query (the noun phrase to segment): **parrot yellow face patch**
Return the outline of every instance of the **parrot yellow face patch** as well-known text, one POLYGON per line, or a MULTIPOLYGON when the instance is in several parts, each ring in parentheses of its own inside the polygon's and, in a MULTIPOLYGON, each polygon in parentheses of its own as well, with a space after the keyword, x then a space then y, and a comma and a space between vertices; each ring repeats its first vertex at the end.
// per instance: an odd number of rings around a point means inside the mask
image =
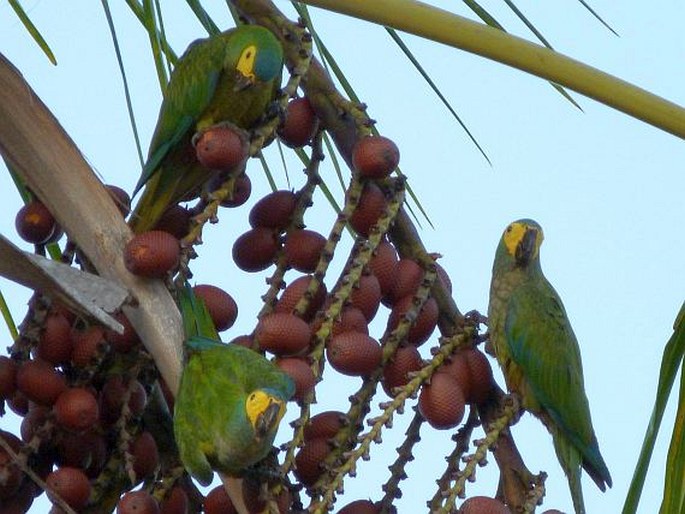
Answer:
POLYGON ((284 402, 262 390, 256 390, 249 395, 246 402, 246 413, 251 425, 258 434, 262 434, 274 425, 278 424, 285 413, 285 406, 284 402))
POLYGON ((250 45, 244 48, 237 63, 236 68, 243 76, 253 81, 255 80, 255 76, 254 69, 257 52, 257 49, 255 45, 250 45))
POLYGON ((537 256, 540 247, 543 241, 544 237, 542 230, 538 227, 529 225, 523 222, 518 221, 510 224, 505 230, 503 237, 504 242, 508 252, 511 256, 516 257, 518 252, 520 252, 520 248, 527 233, 531 231, 535 231, 535 238, 534 247, 531 256, 533 257, 537 256))

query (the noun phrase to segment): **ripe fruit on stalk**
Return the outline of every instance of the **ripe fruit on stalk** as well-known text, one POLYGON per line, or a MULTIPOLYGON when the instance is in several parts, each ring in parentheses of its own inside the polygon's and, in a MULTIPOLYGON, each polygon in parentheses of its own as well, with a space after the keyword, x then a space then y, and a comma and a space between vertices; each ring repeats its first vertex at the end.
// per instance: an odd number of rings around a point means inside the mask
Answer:
POLYGON ((195 142, 195 148, 198 161, 206 168, 217 170, 230 170, 241 164, 247 158, 248 150, 247 138, 237 130, 227 125, 220 125, 212 127, 201 133, 195 142))
POLYGON ((238 307, 232 296, 219 287, 207 284, 201 284, 193 287, 194 294, 203 300, 217 331, 221 332, 228 329, 235 323, 238 313, 238 307))
POLYGON ((289 223, 296 206, 297 200, 295 193, 287 190, 279 190, 271 193, 265 196, 256 203, 252 208, 249 215, 249 222, 252 227, 262 227, 283 230, 289 223))
POLYGON ((55 219, 45 205, 35 199, 21 208, 17 214, 15 220, 15 226, 17 231, 21 238, 30 243, 37 244, 43 244, 49 241, 56 229, 56 223, 55 219))
POLYGON ((303 350, 308 346, 311 336, 311 331, 309 325, 300 318, 292 314, 284 313, 272 313, 263 317, 259 322, 255 331, 255 336, 259 343, 261 349, 268 351, 277 355, 290 355, 298 353, 303 350))
POLYGON ((178 266, 180 254, 180 245, 178 240, 170 234, 163 231, 154 230, 135 235, 126 245, 124 251, 124 261, 127 269, 133 274, 149 278, 163 278, 170 271, 178 266))
POLYGON ((280 357, 275 360, 276 366, 289 376, 293 381, 295 385, 295 392, 292 398, 295 401, 302 401, 305 397, 316 385, 316 378, 309 364, 305 358, 297 357, 280 357))
POLYGON ((367 376, 377 368, 380 364, 382 356, 382 350, 379 344, 376 340, 361 332, 344 332, 332 338, 327 345, 326 350, 326 356, 332 367, 342 374, 353 376, 367 376))
POLYGON ((369 237, 371 229, 383 214, 385 210, 387 202, 383 192, 374 182, 367 182, 361 194, 357 207, 349 218, 349 222, 355 231, 364 237, 369 237))
POLYGON ((420 394, 418 403, 420 412, 424 416, 431 426, 437 429, 445 429, 452 428, 458 425, 463 418, 465 409, 465 402, 463 393, 457 381, 451 376, 445 373, 436 373, 431 377, 431 381, 423 386, 420 394))
POLYGON ((261 271, 269 267, 273 262, 280 245, 277 234, 272 229, 259 227, 250 230, 238 237, 234 243, 232 253, 233 258, 236 264, 241 270, 249 272, 256 272, 261 271))
POLYGON ((288 104, 285 115, 285 122, 278 130, 278 134, 283 143, 292 148, 301 147, 307 144, 312 138, 317 130, 318 120, 309 100, 305 96, 291 100, 288 104))
POLYGON ((353 168, 363 177, 374 179, 381 179, 386 177, 398 166, 400 157, 398 148, 393 141, 383 136, 367 136, 358 141, 354 147, 352 155, 353 168))
POLYGON ((285 254, 289 265, 293 268, 304 273, 310 273, 315 270, 322 252, 326 243, 326 238, 318 232, 305 229, 291 230, 287 235, 284 247, 285 254))

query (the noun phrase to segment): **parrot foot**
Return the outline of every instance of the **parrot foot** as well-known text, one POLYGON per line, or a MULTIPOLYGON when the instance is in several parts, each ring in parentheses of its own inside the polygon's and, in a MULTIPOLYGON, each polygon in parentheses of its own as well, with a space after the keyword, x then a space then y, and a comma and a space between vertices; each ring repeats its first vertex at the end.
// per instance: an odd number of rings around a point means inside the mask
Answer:
POLYGON ((272 450, 265 458, 249 467, 245 469, 244 476, 262 482, 282 481, 283 477, 276 455, 276 449, 272 448, 272 450))

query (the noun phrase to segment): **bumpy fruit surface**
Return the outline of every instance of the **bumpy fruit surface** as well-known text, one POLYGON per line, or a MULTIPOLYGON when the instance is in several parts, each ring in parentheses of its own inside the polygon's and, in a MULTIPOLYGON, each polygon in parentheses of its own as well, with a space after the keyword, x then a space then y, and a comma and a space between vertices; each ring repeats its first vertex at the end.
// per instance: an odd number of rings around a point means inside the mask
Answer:
POLYGON ((398 166, 400 157, 399 150, 393 141, 383 136, 369 136, 363 138, 357 142, 353 150, 352 157, 353 167, 363 177, 374 179, 381 179, 387 177, 398 166))
POLYGON ((150 278, 162 278, 178 266, 180 254, 180 245, 178 239, 167 232, 156 230, 136 234, 126 245, 124 251, 124 261, 127 269, 132 273, 139 276, 150 278))

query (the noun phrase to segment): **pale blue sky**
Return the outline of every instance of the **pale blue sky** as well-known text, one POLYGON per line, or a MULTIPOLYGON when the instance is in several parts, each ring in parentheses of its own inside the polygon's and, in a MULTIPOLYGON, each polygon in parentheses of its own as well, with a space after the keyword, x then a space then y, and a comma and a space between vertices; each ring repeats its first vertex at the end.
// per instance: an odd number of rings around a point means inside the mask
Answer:
MULTIPOLYGON (((681 140, 575 94, 585 112, 578 111, 541 80, 457 50, 407 36, 406 41, 489 154, 494 166, 490 167, 380 27, 312 9, 315 24, 384 135, 393 138, 401 150, 401 165, 435 225, 420 232, 427 248, 445 255, 441 262, 453 278, 455 299, 462 310, 486 310, 493 251, 505 225, 516 218, 532 217, 542 224, 546 237, 542 257, 544 271, 562 296, 580 343, 595 429, 615 487, 602 495, 590 480, 583 480, 588 513, 620 512, 652 406, 661 353, 685 291, 685 265, 682 236, 685 146, 681 140)), ((0 7, 0 52, 10 59, 51 109, 104 181, 132 189, 140 170, 113 50, 99 1, 56 2, 26 0, 23 4, 54 50, 59 64, 53 68, 32 42, 5 2, 0 7)), ((596 22, 577 2, 539 2, 520 0, 517 4, 560 51, 685 105, 682 24, 685 6, 676 0, 640 5, 593 0, 592 5, 621 34, 618 39, 596 22)), ((250 166, 254 194, 246 207, 224 213, 221 223, 208 229, 195 269, 197 283, 212 281, 241 299, 238 324, 223 336, 226 340, 253 329, 266 274, 244 276, 229 260, 232 240, 247 228, 247 209, 269 189, 256 161, 250 166)), ((161 96, 151 63, 147 37, 123 3, 112 3, 145 153, 157 116, 161 96)), ((403 488, 400 512, 423 512, 451 447, 449 434, 424 428, 403 488)), ((572 511, 566 480, 557 464, 550 438, 538 421, 526 415, 512 430, 529 469, 548 471, 546 507, 572 511)), ((411 410, 384 437, 383 447, 373 446, 371 462, 359 465, 359 479, 348 479, 338 506, 363 496, 378 500, 411 410)), ((179 54, 193 38, 206 35, 182 0, 164 2, 166 30, 179 54)), ((639 512, 647 514, 658 511, 673 408, 669 409, 639 512)), ((313 412, 347 407, 339 402, 361 383, 329 371, 318 389, 319 402, 313 412)), ((0 219, 0 233, 17 240, 13 224, 20 201, 6 173, 0 173, 0 194, 5 216, 0 219)), ((477 484, 469 485, 468 494, 495 494, 497 471, 494 463, 479 470, 477 484)), ((23 317, 28 292, 1 280, 0 285, 18 321, 23 317)), ((334 217, 319 194, 314 209, 304 220, 326 234, 334 217)), ((530 37, 500 1, 482 3, 512 32, 530 37)), ((219 23, 229 24, 224 1, 207 2, 219 23)), ((293 188, 302 186, 301 164, 289 158, 289 172, 293 188)), ((280 188, 289 187, 272 147, 269 154, 280 188)), ((322 171, 338 198, 342 196, 328 159, 322 171)), ((434 2, 466 15, 462 2, 434 2)), ((45 498, 37 501, 31 512, 46 512, 45 498)), ((10 416, 0 419, 0 428, 15 426, 10 416)), ((380 337, 384 325, 378 321, 371 334, 380 337)), ((436 336, 421 349, 425 357, 436 336)), ((276 3, 291 14, 287 1, 276 3)))

